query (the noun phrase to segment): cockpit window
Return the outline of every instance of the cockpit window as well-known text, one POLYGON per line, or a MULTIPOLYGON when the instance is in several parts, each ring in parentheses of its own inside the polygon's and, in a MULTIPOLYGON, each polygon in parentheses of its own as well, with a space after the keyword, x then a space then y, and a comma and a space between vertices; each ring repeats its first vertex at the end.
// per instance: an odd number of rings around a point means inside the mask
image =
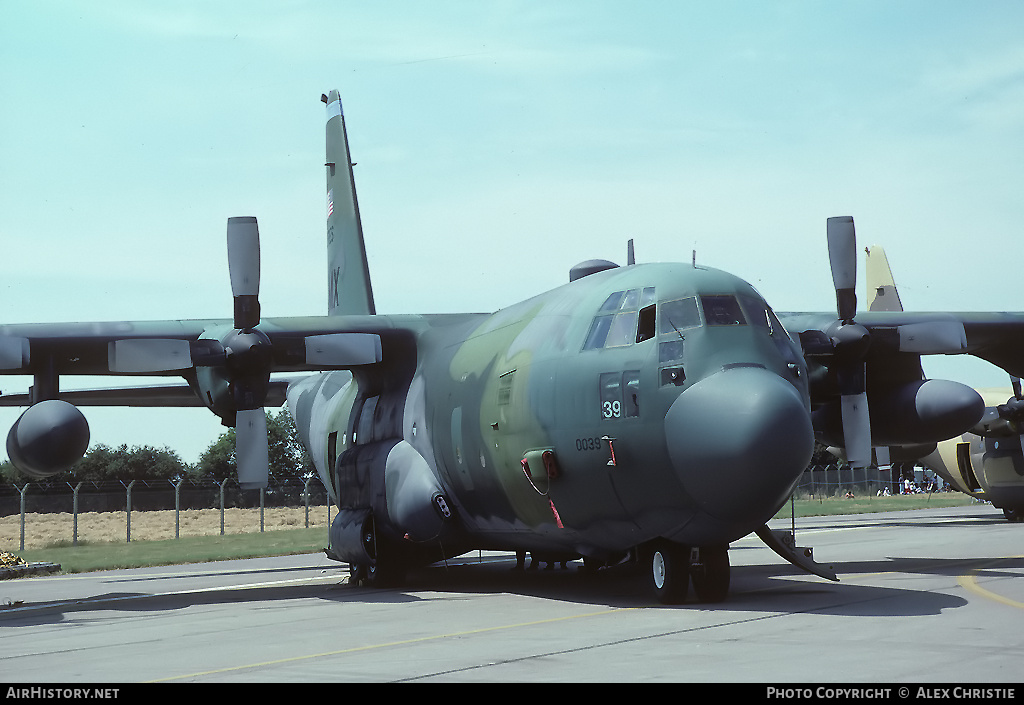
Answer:
POLYGON ((752 324, 765 329, 771 335, 779 334, 788 337, 789 335, 770 307, 762 300, 749 296, 741 296, 740 299, 743 307, 747 314, 748 319, 752 324))
POLYGON ((717 295, 713 296, 700 296, 705 319, 708 326, 725 326, 746 325, 746 320, 738 302, 734 296, 728 295, 717 295))
POLYGON ((664 334, 675 333, 701 325, 695 296, 682 299, 662 302, 659 306, 661 310, 660 317, 659 333, 664 334))
POLYGON ((621 291, 610 294, 599 310, 602 313, 615 311, 619 309, 623 296, 626 292, 621 291))
POLYGON ((656 299, 654 286, 615 292, 608 296, 595 317, 583 347, 583 350, 627 346, 653 337, 655 309, 654 304, 656 299))
POLYGON ((634 342, 637 318, 637 312, 635 310, 613 315, 611 323, 605 343, 605 347, 618 347, 628 345, 634 342))

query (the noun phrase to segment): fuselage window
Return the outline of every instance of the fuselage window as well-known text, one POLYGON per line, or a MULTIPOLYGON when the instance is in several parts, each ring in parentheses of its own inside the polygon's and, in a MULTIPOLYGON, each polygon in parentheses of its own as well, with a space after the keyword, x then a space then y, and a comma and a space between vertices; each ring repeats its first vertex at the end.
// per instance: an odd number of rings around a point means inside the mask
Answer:
POLYGON ((705 320, 708 326, 726 326, 745 325, 746 321, 738 302, 734 296, 728 295, 718 295, 714 296, 701 296, 701 304, 703 309, 705 320))

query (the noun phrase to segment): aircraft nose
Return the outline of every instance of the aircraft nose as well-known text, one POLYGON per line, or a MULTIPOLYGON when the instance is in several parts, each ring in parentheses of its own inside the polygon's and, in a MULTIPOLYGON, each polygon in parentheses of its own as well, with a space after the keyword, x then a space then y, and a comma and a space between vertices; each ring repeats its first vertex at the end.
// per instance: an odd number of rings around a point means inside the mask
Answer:
POLYGON ((669 454, 676 473, 688 492, 708 514, 722 521, 758 525, 768 520, 776 509, 784 503, 801 472, 806 469, 813 451, 813 432, 809 412, 795 387, 780 376, 758 366, 727 369, 701 380, 679 395, 666 414, 665 429, 669 454))

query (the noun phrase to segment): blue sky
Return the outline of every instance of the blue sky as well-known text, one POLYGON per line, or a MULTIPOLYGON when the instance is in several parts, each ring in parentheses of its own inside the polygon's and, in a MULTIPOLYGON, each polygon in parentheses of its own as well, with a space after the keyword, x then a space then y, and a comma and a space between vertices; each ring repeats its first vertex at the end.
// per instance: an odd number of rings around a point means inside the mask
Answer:
MULTIPOLYGON (((187 2, 0 0, 0 298, 5 322, 230 317, 231 308, 223 233, 228 216, 256 215, 264 247, 261 301, 265 316, 323 313, 326 301, 322 93, 338 87, 344 102, 378 311, 421 313, 496 309, 565 282, 570 266, 595 256, 622 262, 631 237, 640 261, 697 260, 744 276, 780 311, 834 309, 824 221, 832 215, 854 215, 861 244, 884 244, 908 310, 1019 310, 1019 191, 1024 181, 1024 7, 1020 2, 685 2, 467 2, 187 2)), ((88 411, 94 442, 169 445, 191 462, 223 429, 204 411, 88 411)), ((983 363, 946 359, 925 363, 929 373, 977 385, 1003 384, 1003 373, 983 363)), ((24 391, 27 378, 0 378, 3 392, 24 391)), ((17 412, 0 410, 5 429, 17 412)))

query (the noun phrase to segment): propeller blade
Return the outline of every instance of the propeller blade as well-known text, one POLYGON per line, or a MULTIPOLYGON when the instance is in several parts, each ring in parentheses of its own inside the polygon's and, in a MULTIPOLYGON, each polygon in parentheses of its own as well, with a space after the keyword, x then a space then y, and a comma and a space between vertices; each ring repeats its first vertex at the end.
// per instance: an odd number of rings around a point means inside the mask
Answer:
POLYGON ((239 483, 242 489, 255 489, 264 488, 268 486, 269 466, 266 416, 263 408, 238 411, 236 415, 236 463, 239 483))
POLYGON ((193 366, 189 341, 174 339, 126 339, 111 342, 108 346, 108 366, 111 372, 132 373, 161 372, 188 369, 193 366))
POLYGON ((239 329, 249 329, 259 324, 260 312, 258 300, 260 273, 260 252, 257 220, 253 217, 233 217, 228 219, 227 233, 228 262, 232 293, 235 302, 234 317, 234 328, 239 329))
POLYGON ((854 468, 865 468, 870 466, 871 458, 871 436, 869 412, 866 392, 852 395, 842 395, 841 404, 845 448, 848 464, 854 468))
POLYGON ((855 317, 857 305, 856 296, 856 263, 857 257, 855 232, 853 218, 849 216, 827 218, 827 235, 830 264, 837 298, 837 308, 840 320, 849 321, 855 317))

